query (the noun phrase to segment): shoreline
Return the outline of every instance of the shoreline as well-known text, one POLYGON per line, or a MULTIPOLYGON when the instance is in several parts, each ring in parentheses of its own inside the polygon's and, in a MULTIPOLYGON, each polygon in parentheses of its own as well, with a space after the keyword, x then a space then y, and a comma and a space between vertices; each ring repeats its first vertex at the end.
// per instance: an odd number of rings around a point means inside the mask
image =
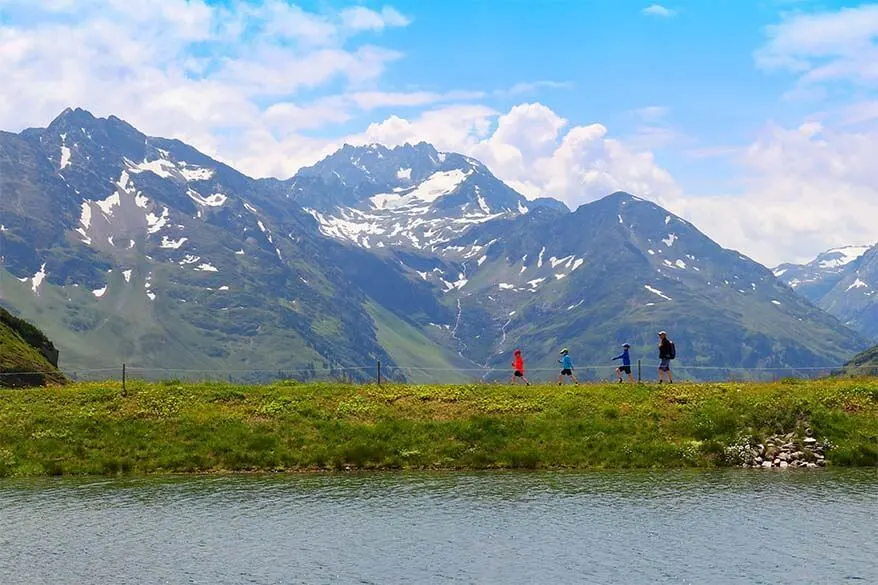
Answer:
POLYGON ((125 397, 119 382, 76 383, 51 388, 0 390, 0 477, 91 476, 146 477, 401 472, 491 472, 517 470, 560 471, 711 469, 751 466, 748 453, 779 434, 789 435, 802 459, 832 467, 878 467, 878 378, 859 378, 746 383, 605 384, 518 386, 494 384, 426 385, 355 385, 284 382, 262 385, 128 381, 125 397), (828 446, 825 453, 812 454, 807 447, 812 435, 828 446))

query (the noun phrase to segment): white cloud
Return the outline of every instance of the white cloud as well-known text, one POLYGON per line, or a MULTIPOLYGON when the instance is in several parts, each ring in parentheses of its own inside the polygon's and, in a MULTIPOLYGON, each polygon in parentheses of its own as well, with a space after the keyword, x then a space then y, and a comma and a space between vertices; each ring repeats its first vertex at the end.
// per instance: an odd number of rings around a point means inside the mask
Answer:
POLYGON ((676 11, 670 9, 658 4, 653 4, 643 9, 642 13, 645 15, 651 16, 666 17, 664 18, 670 17, 676 14, 676 11))
MULTIPOLYGON (((356 42, 358 32, 405 25, 409 20, 390 7, 377 12, 359 6, 336 14, 309 13, 283 0, 266 0, 260 3, 215 4, 200 0, 145 0, 133 3, 122 0, 55 0, 35 4, 27 0, 0 0, 4 16, 0 23, 0 78, 5 86, 0 103, 0 128, 12 130, 44 124, 68 106, 84 106, 99 115, 115 114, 150 133, 188 140, 211 155, 235 156, 223 146, 276 127, 286 119, 296 128, 316 128, 319 121, 341 122, 351 117, 348 111, 330 111, 326 102, 300 103, 300 92, 340 83, 353 90, 380 77, 387 65, 402 55, 395 50, 356 42)), ((354 100, 336 101, 339 108, 355 107, 354 100)))
POLYGON ((874 86, 878 81, 878 4, 868 4, 853 8, 847 8, 832 12, 806 13, 796 13, 777 25, 767 27, 768 42, 755 53, 756 64, 765 70, 787 70, 799 75, 799 84, 805 86, 844 81, 861 85, 874 86))
POLYGON ((364 110, 370 110, 385 107, 410 107, 427 105, 436 103, 460 101, 470 101, 485 97, 485 92, 479 91, 454 91, 443 93, 421 91, 407 92, 387 92, 371 91, 351 93, 348 97, 355 105, 364 110))
POLYGON ((607 136, 607 129, 599 124, 571 127, 567 121, 542 104, 528 103, 516 106, 504 115, 483 106, 456 106, 430 111, 411 121, 394 116, 384 122, 372 125, 361 135, 346 138, 345 142, 356 144, 379 142, 389 145, 429 141, 440 149, 465 153, 485 163, 496 175, 521 192, 532 197, 545 195, 557 197, 573 207, 600 198, 615 190, 626 190, 646 196, 662 197, 679 195, 680 190, 669 174, 655 163, 650 153, 633 151, 620 141, 607 136))
POLYGON ((797 128, 789 129, 771 125, 746 151, 742 157, 747 185, 745 194, 679 198, 670 205, 724 245, 736 248, 770 266, 786 261, 807 261, 821 251, 840 245, 878 240, 878 168, 873 162, 878 159, 878 133, 840 132, 826 129, 816 122, 806 122, 797 128))
MULTIPOLYGON (((98 115, 115 114, 151 134, 178 138, 254 176, 287 176, 333 152, 342 144, 432 142, 442 150, 463 152, 483 161, 496 175, 529 196, 553 195, 574 207, 620 189, 653 199, 688 218, 723 245, 735 247, 766 263, 805 258, 831 246, 874 239, 878 219, 878 131, 840 130, 811 121, 794 130, 772 126, 748 148, 734 146, 690 152, 692 156, 737 155, 747 180, 745 193, 690 197, 656 161, 651 150, 680 138, 666 124, 667 109, 653 105, 633 112, 641 126, 632 137, 618 138, 600 123, 576 125, 539 103, 522 103, 502 113, 479 102, 490 95, 481 91, 386 91, 379 82, 386 66, 402 56, 395 49, 364 43, 360 35, 406 25, 410 19, 389 7, 376 11, 359 6, 334 13, 309 12, 280 0, 225 5, 198 0, 43 0, 0 0, 4 17, 0 24, 0 128, 11 130, 42 125, 68 106, 84 106, 98 115), (337 139, 308 137, 303 132, 351 122, 359 113, 392 107, 396 113, 358 133, 337 139)), ((835 78, 867 84, 873 76, 877 9, 869 6, 828 15, 794 16, 769 31, 769 43, 756 55, 761 67, 793 70, 807 89, 835 78)), ((866 99, 848 108, 844 121, 850 125, 878 119, 875 103, 866 99)), ((571 86, 567 82, 536 81, 493 92, 496 97, 571 86)), ((655 4, 644 11, 655 16, 671 16, 674 12, 655 4)))
POLYGON ((505 96, 516 96, 535 93, 541 89, 569 89, 573 87, 573 83, 568 81, 539 80, 532 82, 522 82, 515 84, 511 87, 504 89, 497 90, 494 94, 505 96))
POLYGON ((381 30, 387 27, 393 26, 397 27, 410 25, 411 20, 394 9, 390 7, 384 7, 380 13, 361 6, 344 9, 341 14, 342 21, 349 27, 354 30, 381 30))

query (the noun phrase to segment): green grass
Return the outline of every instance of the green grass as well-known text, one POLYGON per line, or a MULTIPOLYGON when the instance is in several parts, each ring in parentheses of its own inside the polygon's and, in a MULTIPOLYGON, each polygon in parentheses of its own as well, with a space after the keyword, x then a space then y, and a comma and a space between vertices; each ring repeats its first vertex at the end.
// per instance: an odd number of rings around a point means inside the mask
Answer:
POLYGON ((560 469, 717 467, 735 465, 726 448, 777 433, 811 431, 832 446, 826 455, 831 466, 878 466, 878 378, 767 383, 675 384, 671 386, 600 384, 578 386, 432 385, 357 386, 290 382, 259 386, 208 383, 198 384, 129 382, 125 397, 118 382, 80 383, 42 389, 0 391, 0 476, 35 476, 39 475, 376 469, 560 469))

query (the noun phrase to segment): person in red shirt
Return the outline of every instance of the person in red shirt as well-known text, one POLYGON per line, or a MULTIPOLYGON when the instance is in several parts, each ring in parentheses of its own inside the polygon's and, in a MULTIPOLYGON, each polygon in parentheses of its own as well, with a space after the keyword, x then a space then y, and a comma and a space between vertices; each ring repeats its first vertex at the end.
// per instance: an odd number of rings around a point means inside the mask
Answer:
POLYGON ((525 384, 529 386, 529 382, 524 375, 524 364, 521 351, 519 348, 514 351, 514 361, 512 362, 513 370, 512 383, 515 385, 520 378, 525 384))

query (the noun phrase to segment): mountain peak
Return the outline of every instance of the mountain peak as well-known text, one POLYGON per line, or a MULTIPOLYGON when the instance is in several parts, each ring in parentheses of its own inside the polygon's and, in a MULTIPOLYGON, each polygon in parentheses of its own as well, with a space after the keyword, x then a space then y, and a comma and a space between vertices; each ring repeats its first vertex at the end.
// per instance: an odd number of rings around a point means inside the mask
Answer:
POLYGON ((64 110, 50 123, 49 128, 52 129, 62 127, 81 127, 90 126, 98 121, 96 117, 87 110, 78 107, 73 109, 69 107, 64 110))

